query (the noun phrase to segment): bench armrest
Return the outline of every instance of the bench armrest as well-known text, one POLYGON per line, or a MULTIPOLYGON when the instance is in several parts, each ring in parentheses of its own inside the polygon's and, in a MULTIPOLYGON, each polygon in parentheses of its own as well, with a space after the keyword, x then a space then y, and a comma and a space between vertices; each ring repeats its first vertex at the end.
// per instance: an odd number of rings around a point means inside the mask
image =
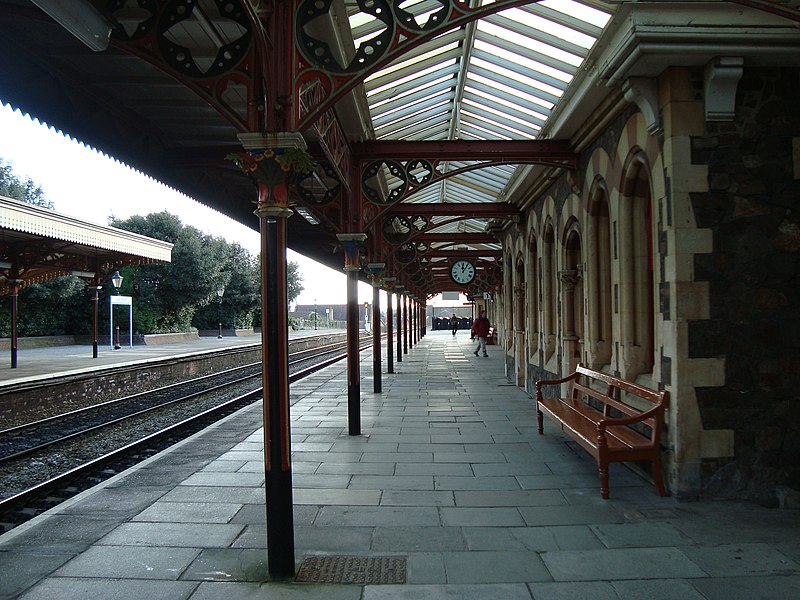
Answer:
POLYGON ((577 371, 563 378, 552 380, 537 380, 535 383, 535 387, 538 392, 543 385, 557 385, 568 382, 574 380, 578 375, 577 371))
POLYGON ((607 417, 600 420, 597 424, 598 432, 602 433, 607 426, 627 425, 643 421, 651 417, 656 416, 660 413, 663 415, 663 406, 661 402, 648 410, 633 416, 622 418, 615 418, 607 417))
POLYGON ((560 379, 550 380, 539 380, 535 382, 535 395, 537 402, 543 400, 542 391, 542 387, 546 385, 560 385, 560 384, 575 380, 579 374, 576 372, 574 372, 569 375, 565 377, 560 379))

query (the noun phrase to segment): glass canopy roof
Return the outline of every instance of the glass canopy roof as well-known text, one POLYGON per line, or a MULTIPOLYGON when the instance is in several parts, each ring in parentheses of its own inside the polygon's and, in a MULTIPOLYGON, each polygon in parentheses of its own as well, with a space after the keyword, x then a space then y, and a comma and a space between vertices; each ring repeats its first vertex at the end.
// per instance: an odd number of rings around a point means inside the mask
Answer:
MULTIPOLYGON (((508 9, 440 36, 420 46, 366 80, 364 85, 376 139, 383 140, 534 140, 539 133, 611 16, 608 6, 594 0, 543 0, 518 8, 508 9)), ((468 171, 421 190, 406 201, 415 203, 483 203, 495 201, 515 170, 513 165, 503 165, 468 171)), ((354 0, 348 0, 348 13, 356 47, 378 34, 384 24, 361 12, 354 0)), ((422 23, 442 4, 434 0, 409 0, 399 5, 422 23)), ((469 219, 437 228, 439 233, 484 231, 486 223, 484 219, 469 219)), ((453 170, 467 166, 465 162, 450 162, 443 168, 453 170)))

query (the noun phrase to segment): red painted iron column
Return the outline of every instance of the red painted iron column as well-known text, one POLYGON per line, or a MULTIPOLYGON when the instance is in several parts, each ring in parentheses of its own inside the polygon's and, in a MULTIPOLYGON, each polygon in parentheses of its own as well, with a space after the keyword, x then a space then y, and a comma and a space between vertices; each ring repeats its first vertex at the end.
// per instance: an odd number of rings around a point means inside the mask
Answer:
POLYGON ((393 329, 394 325, 393 320, 394 316, 392 302, 393 289, 396 278, 392 277, 384 278, 384 285, 386 290, 387 296, 386 329, 387 327, 387 373, 394 374, 394 350, 393 329))
POLYGON ((413 322, 412 330, 412 347, 418 343, 418 326, 419 328, 418 309, 419 305, 415 294, 412 298, 412 304, 411 302, 412 310, 412 324, 413 322))
POLYGON ((381 342, 380 301, 379 294, 382 281, 381 276, 385 267, 385 263, 368 263, 367 268, 373 288, 372 317, 373 351, 373 389, 374 393, 382 393, 381 368, 381 342))
POLYGON ((7 282, 11 292, 11 368, 17 368, 18 358, 18 336, 17 321, 18 299, 19 291, 23 281, 22 279, 9 279, 7 282))
MULTIPOLYGON (((268 562, 270 574, 281 577, 294 575, 294 550, 293 513, 289 411, 287 286, 286 281, 286 217, 292 213, 288 208, 271 207, 260 199, 256 215, 260 218, 261 237, 262 323, 262 371, 264 403, 264 428, 268 562)), ((260 196, 264 186, 260 186, 260 196)))
POLYGON ((358 273, 360 269, 360 258, 359 254, 360 246, 367 237, 365 233, 351 233, 347 234, 336 234, 344 250, 345 262, 344 270, 347 276, 347 320, 346 324, 347 338, 347 371, 348 393, 348 433, 353 436, 361 434, 360 420, 360 391, 359 336, 358 273))
POLYGON ((406 295, 403 295, 403 353, 406 354, 408 353, 408 338, 409 340, 408 331, 409 322, 408 315, 408 300, 406 295))
POLYGON ((396 285, 395 288, 397 291, 396 299, 397 339, 397 363, 402 362, 402 339, 403 335, 402 318, 402 309, 401 300, 403 285, 396 285))
POLYGON ((409 350, 413 349, 414 345, 414 305, 413 294, 408 293, 407 317, 408 339, 408 348, 409 350))
POLYGON ((98 315, 99 311, 99 291, 103 288, 100 284, 100 277, 96 274, 92 286, 92 334, 93 358, 98 358, 98 323, 99 319, 98 315))
POLYGON ((269 574, 276 578, 289 578, 295 574, 289 392, 288 346, 287 258, 286 221, 292 212, 289 205, 289 180, 304 169, 305 142, 299 133, 240 134, 240 140, 247 151, 231 159, 258 182, 258 204, 254 213, 259 219, 261 238, 262 356, 263 420, 268 568, 269 574))

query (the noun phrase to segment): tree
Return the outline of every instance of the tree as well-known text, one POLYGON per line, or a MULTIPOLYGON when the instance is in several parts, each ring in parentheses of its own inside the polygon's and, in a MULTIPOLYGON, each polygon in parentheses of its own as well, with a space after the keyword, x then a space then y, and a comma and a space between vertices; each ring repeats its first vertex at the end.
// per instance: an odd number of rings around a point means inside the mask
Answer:
POLYGON ((14 174, 12 168, 11 164, 0 158, 0 195, 52 210, 54 207, 53 202, 46 198, 41 187, 36 185, 30 178, 23 180, 14 174))
POLYGON ((215 294, 208 304, 198 308, 192 324, 199 329, 214 329, 220 322, 224 328, 252 328, 254 312, 260 304, 260 287, 258 267, 254 259, 240 244, 226 244, 227 257, 223 266, 223 273, 227 275, 227 282, 223 282, 224 292, 221 301, 215 294))
POLYGON ((159 333, 189 331, 197 308, 210 304, 216 297, 216 290, 227 283, 229 276, 224 270, 228 256, 225 240, 203 234, 193 227, 183 225, 178 217, 165 211, 145 216, 135 216, 123 221, 112 218, 109 225, 172 243, 172 262, 131 267, 124 269, 123 293, 132 292, 136 300, 134 304, 134 328, 141 333, 159 333))
POLYGON ((303 280, 299 270, 299 264, 293 261, 289 261, 287 264, 287 298, 289 304, 293 303, 299 296, 302 292, 304 288, 302 285, 303 280))
MULTIPOLYGON (((287 261, 287 307, 303 292, 302 279, 299 270, 299 264, 293 261, 287 261)), ((253 323, 255 327, 261 327, 261 306, 260 303, 254 314, 253 323)), ((260 254, 258 260, 260 264, 260 254)))

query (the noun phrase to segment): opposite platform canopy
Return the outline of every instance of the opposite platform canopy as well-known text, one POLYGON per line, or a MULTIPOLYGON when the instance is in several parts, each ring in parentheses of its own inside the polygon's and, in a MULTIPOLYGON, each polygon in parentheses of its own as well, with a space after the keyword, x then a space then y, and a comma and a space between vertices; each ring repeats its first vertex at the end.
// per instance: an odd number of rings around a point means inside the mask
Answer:
POLYGON ((89 223, 42 208, 0 196, 0 292, 7 292, 9 280, 22 280, 23 286, 67 275, 73 275, 102 282, 108 274, 124 266, 171 261, 171 252, 173 244, 115 228, 89 223))

